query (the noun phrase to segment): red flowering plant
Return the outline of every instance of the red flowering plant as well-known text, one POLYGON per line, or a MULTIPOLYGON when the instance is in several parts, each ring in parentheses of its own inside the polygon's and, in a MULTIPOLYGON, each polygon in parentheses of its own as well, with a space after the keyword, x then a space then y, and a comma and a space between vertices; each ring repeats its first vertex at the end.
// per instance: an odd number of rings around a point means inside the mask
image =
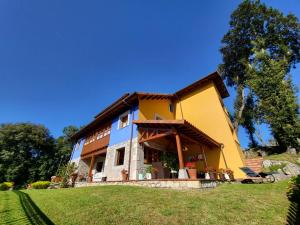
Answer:
POLYGON ((189 168, 190 169, 196 169, 196 164, 198 160, 198 157, 197 156, 194 156, 190 157, 189 161, 185 163, 185 167, 189 168))

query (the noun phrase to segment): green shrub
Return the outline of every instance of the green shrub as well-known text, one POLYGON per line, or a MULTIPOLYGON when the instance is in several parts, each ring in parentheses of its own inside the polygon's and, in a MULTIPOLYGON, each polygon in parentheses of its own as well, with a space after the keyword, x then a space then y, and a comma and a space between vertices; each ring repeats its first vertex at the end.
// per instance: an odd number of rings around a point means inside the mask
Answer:
POLYGON ((13 182, 4 182, 0 184, 0 191, 4 191, 8 190, 13 187, 13 182))
POLYGON ((300 202, 300 175, 297 176, 290 179, 289 184, 287 194, 288 199, 293 202, 300 202))
POLYGON ((263 169, 263 172, 277 172, 280 168, 281 170, 288 164, 286 163, 281 163, 279 164, 271 165, 270 167, 266 168, 263 169))
POLYGON ((46 189, 50 186, 50 182, 48 181, 39 181, 32 183, 31 186, 33 189, 46 189))
POLYGON ((75 183, 75 179, 74 181, 70 183, 69 181, 72 177, 72 176, 75 172, 77 169, 77 165, 76 167, 75 163, 66 163, 68 164, 64 165, 59 169, 58 176, 62 178, 60 185, 61 188, 67 188, 71 186, 73 187, 75 183))

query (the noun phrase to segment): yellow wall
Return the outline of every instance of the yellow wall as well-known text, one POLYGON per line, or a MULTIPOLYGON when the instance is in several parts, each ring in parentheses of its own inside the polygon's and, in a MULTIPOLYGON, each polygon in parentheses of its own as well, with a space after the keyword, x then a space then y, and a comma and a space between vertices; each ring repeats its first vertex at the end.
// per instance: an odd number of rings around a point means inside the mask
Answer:
MULTIPOLYGON (((221 97, 212 81, 203 87, 181 98, 176 104, 175 118, 180 119, 184 118, 205 133, 220 143, 224 144, 224 148, 223 150, 228 167, 234 171, 234 176, 237 178, 242 178, 246 176, 238 168, 244 166, 242 153, 239 147, 237 136, 230 125, 232 125, 226 112, 222 105, 223 103, 221 97)), ((225 164, 222 156, 219 150, 214 149, 206 151, 208 165, 219 162, 219 168, 225 168, 225 164)))
POLYGON ((169 111, 169 107, 170 101, 168 100, 139 100, 139 120, 154 120, 155 118, 155 113, 156 113, 160 116, 164 118, 162 119, 170 120, 174 119, 174 113, 172 113, 169 111))

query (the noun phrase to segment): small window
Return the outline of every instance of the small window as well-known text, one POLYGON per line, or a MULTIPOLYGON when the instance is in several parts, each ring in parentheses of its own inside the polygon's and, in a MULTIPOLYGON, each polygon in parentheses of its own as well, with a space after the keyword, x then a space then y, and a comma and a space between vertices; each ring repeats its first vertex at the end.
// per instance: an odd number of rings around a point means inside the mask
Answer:
POLYGON ((155 114, 155 120, 163 120, 163 117, 162 117, 156 113, 155 114))
POLYGON ((117 149, 116 152, 116 165, 119 166, 117 165, 122 165, 124 164, 125 148, 123 147, 124 148, 117 149))
POLYGON ((103 162, 97 162, 96 166, 96 170, 97 172, 101 172, 103 168, 103 162))
POLYGON ((101 131, 99 132, 98 132, 97 136, 97 140, 101 139, 103 136, 103 132, 101 131))
POLYGON ((144 164, 151 164, 153 162, 159 162, 161 157, 161 151, 155 149, 147 148, 149 147, 144 147, 144 164))
POLYGON ((127 112, 123 114, 119 117, 119 129, 123 128, 129 125, 129 112, 127 112))
POLYGON ((169 111, 173 113, 174 111, 174 105, 175 104, 171 103, 169 105, 169 111))

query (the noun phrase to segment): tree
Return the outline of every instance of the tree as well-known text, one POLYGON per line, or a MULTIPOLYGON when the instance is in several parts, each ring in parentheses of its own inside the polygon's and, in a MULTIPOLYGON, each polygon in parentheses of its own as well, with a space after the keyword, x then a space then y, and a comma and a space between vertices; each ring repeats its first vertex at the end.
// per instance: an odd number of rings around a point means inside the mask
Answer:
POLYGON ((237 91, 237 96, 235 102, 234 125, 236 132, 241 121, 245 107, 247 97, 245 93, 245 89, 249 88, 247 81, 251 78, 247 72, 247 65, 252 63, 254 59, 253 50, 253 41, 262 38, 265 40, 265 49, 269 51, 271 58, 281 58, 283 53, 282 49, 287 49, 292 53, 288 60, 288 72, 290 68, 300 61, 299 24, 297 18, 291 14, 285 16, 277 10, 263 4, 258 0, 244 0, 231 15, 229 31, 225 34, 222 40, 223 45, 220 50, 223 57, 223 63, 219 66, 219 70, 226 81, 227 85, 235 87, 237 91))
MULTIPOLYGON (((255 132, 254 119, 259 117, 253 109, 247 108, 247 102, 252 104, 251 108, 255 108, 256 101, 255 101, 257 90, 254 93, 251 82, 253 71, 250 72, 248 66, 254 63, 256 55, 254 51, 254 40, 263 40, 264 48, 271 60, 282 60, 284 57, 286 61, 285 70, 285 75, 290 72, 291 67, 300 61, 300 46, 299 23, 297 18, 291 14, 285 16, 277 10, 263 4, 258 0, 244 0, 231 15, 230 26, 229 30, 222 39, 222 46, 220 50, 223 57, 223 63, 219 66, 219 70, 226 81, 227 85, 235 87, 237 91, 237 96, 235 102, 234 127, 237 133, 239 124, 245 127, 249 134, 250 140, 255 132), (253 95, 246 96, 246 89, 253 95), (285 57, 288 51, 290 57, 285 57)), ((274 122, 274 120, 264 120, 270 122, 274 122)), ((292 84, 288 88, 292 89, 292 84)), ((268 74, 272 77, 274 74, 268 74)), ((298 115, 292 109, 294 114, 298 115)), ((276 135, 274 130, 271 131, 276 135)), ((291 91, 295 95, 295 91, 291 91)))
POLYGON ((245 101, 245 108, 244 108, 240 123, 246 130, 247 134, 248 133, 250 141, 250 145, 249 146, 250 148, 254 148, 258 145, 256 140, 255 139, 255 130, 256 132, 254 120, 255 116, 255 107, 256 107, 253 99, 254 99, 253 95, 251 92, 247 97, 245 101))
POLYGON ((277 58, 271 57, 270 52, 264 49, 264 41, 259 39, 252 44, 255 46, 253 51, 255 56, 252 64, 249 64, 247 71, 251 78, 248 82, 248 84, 254 92, 257 97, 257 108, 260 120, 269 124, 273 135, 279 146, 285 149, 290 146, 295 147, 299 145, 297 140, 300 136, 299 105, 298 107, 295 87, 293 85, 290 76, 287 76, 289 68, 289 58, 291 54, 288 49, 285 53, 282 53, 283 58, 277 58))
POLYGON ((51 175, 53 171, 53 159, 55 154, 54 145, 54 139, 50 134, 48 129, 41 125, 36 125, 29 123, 19 123, 15 124, 4 124, 0 125, 0 167, 1 173, 0 178, 0 182, 5 181, 12 181, 18 184, 22 184, 40 179, 48 179, 51 175))
POLYGON ((67 163, 71 155, 73 144, 70 137, 79 129, 73 126, 66 127, 63 131, 63 135, 55 140, 50 134, 49 130, 42 125, 38 125, 30 123, 17 123, 15 124, 4 124, 0 125, 0 183, 4 181, 12 181, 19 185, 39 180, 49 180, 51 176, 55 175, 58 169, 60 164, 63 165, 67 163))
POLYGON ((63 129, 63 135, 57 138, 56 143, 56 158, 58 161, 58 165, 57 169, 59 169, 61 165, 65 165, 68 161, 70 158, 73 148, 74 143, 72 139, 70 138, 79 130, 77 127, 73 126, 68 126, 63 129))

